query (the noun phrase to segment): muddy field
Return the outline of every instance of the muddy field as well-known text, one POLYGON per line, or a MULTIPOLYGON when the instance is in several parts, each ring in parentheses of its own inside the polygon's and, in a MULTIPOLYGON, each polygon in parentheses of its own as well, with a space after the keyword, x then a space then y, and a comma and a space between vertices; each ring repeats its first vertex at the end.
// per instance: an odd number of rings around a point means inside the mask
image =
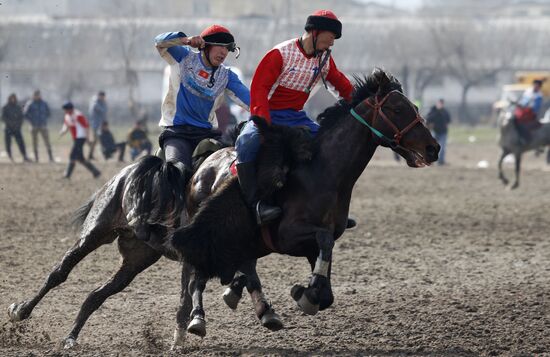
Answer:
POLYGON ((123 292, 109 299, 90 319, 81 333, 78 346, 72 351, 56 351, 56 343, 67 334, 82 302, 90 291, 103 283, 117 267, 119 260, 116 245, 103 247, 86 258, 72 273, 64 284, 47 295, 28 320, 14 325, 7 320, 7 306, 35 294, 47 274, 76 239, 66 224, 72 211, 121 167, 115 163, 98 162, 105 175, 96 181, 81 167, 77 167, 72 182, 60 180, 64 164, 11 164, 3 157, 0 161, 0 356, 67 355, 71 356, 218 355, 323 356, 327 355, 382 356, 550 356, 550 176, 543 159, 528 153, 520 188, 514 191, 505 190, 496 177, 495 160, 498 154, 495 143, 456 143, 449 146, 449 166, 414 170, 394 162, 390 153, 380 151, 357 183, 350 213, 358 219, 359 226, 342 237, 334 249, 333 286, 336 300, 332 308, 313 317, 301 314, 289 294, 292 284, 307 282, 309 270, 306 260, 273 255, 260 261, 259 271, 267 294, 284 321, 285 329, 273 333, 261 327, 246 296, 234 313, 220 300, 223 289, 217 281, 212 281, 205 292, 208 335, 203 339, 189 335, 187 347, 175 352, 170 351, 179 296, 179 267, 177 263, 163 259, 142 274, 123 292), (490 166, 484 170, 476 167, 480 160, 487 160, 490 166))

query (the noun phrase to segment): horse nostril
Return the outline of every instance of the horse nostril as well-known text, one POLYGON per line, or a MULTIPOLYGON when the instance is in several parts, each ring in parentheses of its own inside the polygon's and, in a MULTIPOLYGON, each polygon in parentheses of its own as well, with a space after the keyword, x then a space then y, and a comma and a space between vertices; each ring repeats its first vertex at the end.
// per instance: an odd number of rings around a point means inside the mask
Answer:
POLYGON ((440 151, 439 145, 435 146, 431 145, 429 145, 426 147, 426 151, 427 157, 429 160, 434 161, 438 159, 438 155, 439 149, 440 151))

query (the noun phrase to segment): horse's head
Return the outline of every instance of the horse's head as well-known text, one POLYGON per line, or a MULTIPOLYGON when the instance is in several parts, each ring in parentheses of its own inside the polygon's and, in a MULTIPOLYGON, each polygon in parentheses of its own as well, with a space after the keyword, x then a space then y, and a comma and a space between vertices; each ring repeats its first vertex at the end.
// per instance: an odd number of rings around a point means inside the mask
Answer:
MULTIPOLYGON (((420 115, 417 108, 402 92, 398 81, 381 70, 376 70, 372 75, 378 85, 377 93, 362 101, 359 105, 367 107, 360 111, 366 113, 370 108, 370 124, 366 123, 379 143, 384 146, 389 147, 404 158, 410 167, 421 167, 428 165, 437 160, 440 147, 425 125, 425 121, 420 115)), ((354 116, 358 119, 355 112, 354 116)))

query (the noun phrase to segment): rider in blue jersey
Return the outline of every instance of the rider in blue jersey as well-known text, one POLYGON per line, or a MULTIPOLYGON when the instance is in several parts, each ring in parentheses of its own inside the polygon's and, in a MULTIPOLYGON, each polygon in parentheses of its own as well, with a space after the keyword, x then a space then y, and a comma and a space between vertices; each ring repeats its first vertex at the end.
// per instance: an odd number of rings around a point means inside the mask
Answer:
POLYGON ((183 32, 172 32, 159 35, 155 38, 156 47, 162 57, 170 66, 169 84, 167 93, 162 104, 162 116, 159 124, 163 129, 159 138, 159 143, 164 152, 167 161, 183 163, 190 171, 192 166, 192 153, 199 142, 206 138, 219 138, 221 134, 213 129, 212 123, 216 120, 216 110, 224 99, 225 93, 236 103, 249 111, 250 97, 249 89, 244 85, 236 74, 223 64, 229 52, 238 51, 234 38, 228 29, 219 25, 212 25, 204 30, 199 36, 187 37, 183 32), (194 52, 191 47, 200 50, 194 52))

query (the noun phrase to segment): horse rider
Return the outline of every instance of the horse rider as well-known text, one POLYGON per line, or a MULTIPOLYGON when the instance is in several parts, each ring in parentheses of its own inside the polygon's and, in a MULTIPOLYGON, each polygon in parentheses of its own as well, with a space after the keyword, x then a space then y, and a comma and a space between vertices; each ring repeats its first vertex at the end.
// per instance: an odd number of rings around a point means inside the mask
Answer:
POLYGON ((236 52, 238 58, 239 49, 236 45, 234 37, 228 29, 220 25, 212 25, 203 30, 199 36, 188 36, 182 32, 171 32, 158 35, 155 39, 156 47, 161 57, 170 65, 169 88, 161 106, 162 114, 159 125, 162 129, 159 139, 159 143, 164 152, 167 161, 183 164, 187 170, 192 170, 192 153, 200 141, 207 138, 220 138, 220 132, 213 130, 212 122, 216 120, 216 110, 222 103, 224 94, 228 95, 233 101, 248 111, 250 102, 250 93, 248 88, 242 83, 237 74, 223 64, 229 52, 236 52), (195 52, 190 48, 200 49, 195 52))
MULTIPOLYGON (((279 125, 306 127, 313 136, 318 132, 319 125, 307 116, 303 108, 313 88, 321 81, 327 87, 326 82, 332 84, 342 97, 349 101, 353 90, 352 84, 343 73, 339 71, 332 57, 330 48, 341 35, 342 24, 333 12, 328 10, 319 10, 308 16, 305 26, 305 32, 301 37, 288 40, 277 45, 266 54, 260 62, 253 77, 251 85, 251 115, 263 117, 267 122, 279 125)), ((238 179, 248 205, 254 210, 258 225, 276 219, 281 213, 281 209, 258 200, 257 195, 256 158, 260 147, 261 135, 255 125, 250 119, 236 141, 238 179)))
POLYGON ((541 90, 544 81, 536 78, 533 82, 533 87, 526 90, 518 101, 516 109, 514 111, 514 123, 520 137, 520 141, 523 141, 522 144, 526 144, 530 142, 531 138, 531 131, 538 128, 540 124, 537 120, 540 110, 542 106, 543 98, 541 90))

